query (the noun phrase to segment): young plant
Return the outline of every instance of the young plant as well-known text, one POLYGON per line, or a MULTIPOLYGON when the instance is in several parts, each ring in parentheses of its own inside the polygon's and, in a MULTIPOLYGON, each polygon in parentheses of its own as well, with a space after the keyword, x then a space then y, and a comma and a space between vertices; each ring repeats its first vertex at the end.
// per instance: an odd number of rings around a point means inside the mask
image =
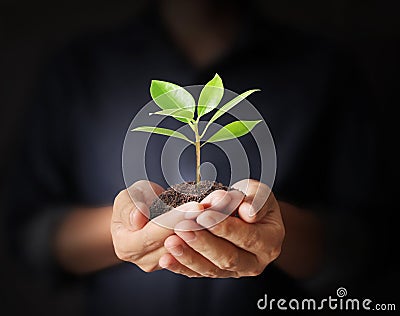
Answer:
POLYGON ((215 112, 202 131, 199 130, 199 122, 201 117, 217 108, 224 94, 224 89, 222 80, 217 73, 203 88, 200 94, 197 104, 191 94, 183 88, 175 84, 163 81, 156 80, 152 80, 150 90, 151 95, 155 103, 162 109, 149 115, 158 115, 169 116, 190 126, 194 133, 194 140, 191 140, 181 133, 176 131, 164 128, 147 126, 136 127, 131 131, 138 131, 159 134, 182 139, 194 145, 196 152, 196 183, 200 182, 201 147, 208 143, 214 143, 231 139, 238 138, 250 132, 260 121, 235 121, 224 126, 205 141, 203 139, 207 130, 212 123, 239 103, 251 94, 261 90, 257 89, 249 90, 237 96, 219 108, 215 112))

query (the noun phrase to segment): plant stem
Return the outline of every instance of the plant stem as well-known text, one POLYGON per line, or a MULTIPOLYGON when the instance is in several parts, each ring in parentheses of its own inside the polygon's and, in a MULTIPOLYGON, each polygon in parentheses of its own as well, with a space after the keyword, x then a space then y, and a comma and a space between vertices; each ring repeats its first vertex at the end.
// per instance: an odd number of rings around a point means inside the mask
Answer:
POLYGON ((201 160, 199 159, 201 158, 200 153, 200 147, 201 149, 200 142, 200 136, 198 130, 198 125, 196 121, 194 132, 195 132, 195 138, 196 158, 196 184, 197 184, 201 181, 200 170, 200 164, 201 160))

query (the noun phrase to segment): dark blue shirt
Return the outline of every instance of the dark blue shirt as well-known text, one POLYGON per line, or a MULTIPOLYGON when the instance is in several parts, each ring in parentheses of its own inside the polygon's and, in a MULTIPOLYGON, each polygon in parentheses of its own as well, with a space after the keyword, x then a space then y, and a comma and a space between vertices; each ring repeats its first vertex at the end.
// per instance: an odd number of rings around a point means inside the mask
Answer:
MULTIPOLYGON (((25 243, 32 238, 23 233, 41 218, 49 218, 57 214, 64 214, 75 205, 95 206, 111 204, 117 193, 125 187, 122 174, 121 157, 125 134, 134 115, 150 100, 149 87, 151 79, 160 79, 178 83, 182 86, 205 83, 217 72, 221 75, 227 88, 238 93, 257 86, 262 92, 249 97, 270 127, 276 145, 278 166, 274 190, 278 198, 322 212, 340 212, 344 209, 355 214, 368 204, 374 171, 367 168, 374 160, 367 124, 370 113, 368 98, 361 88, 352 60, 340 54, 335 47, 318 38, 310 37, 291 30, 254 21, 242 36, 228 56, 205 69, 196 69, 169 40, 160 25, 150 19, 138 20, 123 29, 82 39, 70 46, 51 63, 46 71, 38 93, 38 99, 25 130, 26 140, 18 169, 15 174, 19 197, 13 205, 12 216, 16 233, 15 241, 25 243)), ((298 283, 271 264, 259 277, 220 280, 208 279, 190 279, 164 270, 146 274, 133 264, 125 263, 97 273, 87 278, 88 308, 92 315, 154 315, 166 312, 211 315, 236 315, 240 312, 256 312, 256 301, 266 293, 274 297, 297 297, 302 293, 298 283)), ((39 249, 55 229, 54 222, 50 221, 40 228, 49 232, 40 244, 22 253, 39 265, 43 263, 39 249)), ((157 178, 158 172, 153 172, 152 177, 162 184, 162 178, 157 178)), ((258 169, 256 160, 250 167, 258 169)), ((226 181, 221 172, 218 180, 226 181)), ((163 137, 154 144, 162 145, 163 137)))

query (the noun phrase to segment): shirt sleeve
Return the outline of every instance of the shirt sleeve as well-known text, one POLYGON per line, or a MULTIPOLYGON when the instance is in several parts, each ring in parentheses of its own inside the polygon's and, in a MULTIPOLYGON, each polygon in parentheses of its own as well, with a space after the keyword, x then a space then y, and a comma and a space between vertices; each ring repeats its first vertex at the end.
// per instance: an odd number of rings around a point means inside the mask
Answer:
POLYGON ((8 245, 12 257, 26 269, 30 270, 36 274, 50 276, 60 271, 52 254, 52 247, 53 237, 58 225, 70 208, 70 204, 73 198, 69 177, 69 166, 71 151, 69 147, 67 107, 73 102, 73 90, 69 84, 71 77, 66 70, 68 66, 65 59, 61 61, 57 59, 47 67, 40 79, 32 102, 20 126, 20 138, 14 161, 8 171, 5 203, 6 209, 8 245))

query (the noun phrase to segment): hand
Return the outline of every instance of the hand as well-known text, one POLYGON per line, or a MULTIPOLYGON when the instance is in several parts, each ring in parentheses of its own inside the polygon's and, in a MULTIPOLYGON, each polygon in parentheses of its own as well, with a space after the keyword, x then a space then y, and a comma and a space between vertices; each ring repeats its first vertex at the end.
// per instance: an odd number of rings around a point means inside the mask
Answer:
MULTIPOLYGON (((188 203, 171 211, 157 217, 157 224, 148 220, 149 214, 149 208, 154 199, 164 190, 158 184, 143 180, 135 183, 129 188, 120 192, 114 201, 113 212, 111 222, 111 233, 115 252, 118 258, 122 260, 131 262, 140 267, 143 271, 148 272, 154 271, 161 268, 158 263, 161 257, 168 252, 164 246, 165 239, 169 236, 173 235, 174 231, 167 227, 173 227, 179 222, 187 218, 194 218, 203 210, 203 206, 195 202, 188 203)), ((182 267, 179 271, 184 274, 189 274, 193 272, 188 268, 182 267)))
POLYGON ((210 203, 210 207, 197 216, 196 220, 184 220, 175 225, 175 234, 167 237, 164 244, 168 252, 160 257, 159 266, 190 277, 209 277, 216 278, 254 276, 261 274, 267 265, 279 256, 284 238, 285 232, 278 203, 268 186, 255 180, 243 180, 233 186, 247 194, 237 209, 240 218, 230 216, 226 217, 226 213, 233 212, 230 208, 235 197, 231 195, 233 191, 228 192, 222 191, 214 191, 200 203, 210 203), (203 226, 207 228, 200 230, 203 226))

